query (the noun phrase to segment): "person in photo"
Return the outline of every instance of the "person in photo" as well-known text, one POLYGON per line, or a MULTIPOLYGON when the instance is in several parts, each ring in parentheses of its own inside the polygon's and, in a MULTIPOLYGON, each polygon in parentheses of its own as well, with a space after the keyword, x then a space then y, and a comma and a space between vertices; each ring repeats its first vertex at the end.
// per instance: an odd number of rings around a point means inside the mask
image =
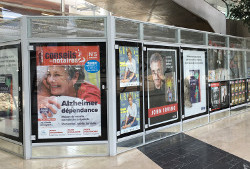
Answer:
MULTIPOLYGON (((155 53, 150 56, 150 68, 152 76, 153 84, 154 87, 152 91, 149 91, 150 108, 164 106, 162 105, 166 105, 165 90, 165 77, 163 74, 163 60, 162 56, 158 53, 155 53)), ((172 97, 172 93, 170 92, 168 92, 169 96, 168 99, 171 99, 172 97)))
POLYGON ((137 80, 136 73, 136 62, 134 58, 132 58, 132 52, 129 47, 127 50, 128 62, 127 60, 126 65, 124 77, 121 81, 122 83, 131 82, 135 82, 137 80))
POLYGON ((42 114, 43 118, 51 117, 57 112, 55 108, 60 109, 60 105, 57 101, 57 96, 67 96, 79 98, 87 101, 88 102, 97 102, 99 105, 101 101, 101 96, 100 89, 94 85, 91 84, 85 81, 84 66, 47 66, 47 73, 42 81, 38 85, 38 106, 39 110, 42 108, 48 108, 51 110, 47 113, 42 114))
POLYGON ((137 105, 133 102, 133 98, 131 94, 128 95, 128 100, 129 104, 127 108, 126 118, 123 122, 122 120, 122 126, 121 124, 122 129, 127 129, 125 128, 133 127, 138 125, 138 121, 136 120, 137 112, 137 105))

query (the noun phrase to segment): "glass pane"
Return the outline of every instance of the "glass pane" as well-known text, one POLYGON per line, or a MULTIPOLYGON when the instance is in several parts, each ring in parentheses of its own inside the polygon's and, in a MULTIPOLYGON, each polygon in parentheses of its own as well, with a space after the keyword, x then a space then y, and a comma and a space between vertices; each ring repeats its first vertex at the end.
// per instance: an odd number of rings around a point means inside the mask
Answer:
POLYGON ((240 38, 235 38, 231 37, 229 38, 230 44, 230 48, 245 48, 244 43, 244 39, 240 38))
POLYGON ((209 46, 222 47, 226 47, 226 37, 217 35, 209 34, 208 35, 208 42, 209 46))
POLYGON ((31 25, 30 26, 31 31, 29 37, 36 38, 68 38, 87 37, 105 37, 105 19, 103 18, 84 18, 66 17, 60 18, 62 17, 44 17, 46 18, 39 17, 41 18, 31 18, 30 21, 31 25))
POLYGON ((129 39, 139 39, 139 33, 140 35, 139 28, 139 23, 125 20, 116 19, 115 24, 116 28, 115 26, 116 32, 116 38, 129 39))
POLYGON ((220 49, 209 49, 208 52, 208 81, 215 81, 228 80, 229 76, 227 75, 229 74, 228 67, 228 52, 224 50, 220 49))
POLYGON ((149 127, 162 124, 168 122, 173 121, 178 119, 178 100, 177 65, 177 50, 173 49, 153 48, 147 47, 147 75, 145 72, 145 79, 147 79, 146 88, 147 104, 145 112, 146 112, 146 120, 149 127))
POLYGON ((4 42, 16 40, 21 39, 20 28, 20 19, 13 19, 15 20, 10 20, 3 22, 0 23, 0 38, 1 36, 0 41, 0 42, 4 42))
POLYGON ((31 105, 33 134, 38 136, 33 142, 59 142, 82 141, 105 140, 107 139, 107 132, 106 95, 105 91, 101 90, 101 84, 106 85, 106 73, 103 68, 106 64, 106 48, 105 43, 70 43, 53 43, 33 44, 35 49, 31 53, 31 57, 32 97, 31 105), (104 78, 100 79, 101 75, 104 75, 104 78))
POLYGON ((117 130, 120 133, 119 138, 128 136, 136 134, 143 131, 143 116, 142 118, 143 110, 143 99, 141 78, 142 74, 141 69, 141 44, 135 43, 130 43, 124 42, 120 44, 117 44, 120 47, 116 50, 117 66, 116 68, 118 71, 116 78, 117 78, 117 98, 119 98, 117 101, 117 130))
POLYGON ((175 43, 176 41, 175 37, 176 31, 176 29, 171 29, 163 26, 159 26, 150 24, 145 24, 143 25, 144 29, 144 40, 153 41, 157 41, 166 42, 175 43))
POLYGON ((8 137, 12 137, 17 138, 22 137, 22 134, 19 132, 23 129, 20 128, 21 124, 20 117, 21 119, 20 112, 20 108, 21 104, 20 102, 19 87, 20 89, 19 82, 20 74, 21 70, 19 70, 19 58, 20 46, 18 45, 11 45, 13 46, 8 46, 0 47, 0 135, 8 137))
POLYGON ((23 146, 21 145, 16 144, 11 142, 5 141, 7 140, 0 139, 0 148, 7 151, 14 153, 22 157, 23 155, 23 146))
POLYGON ((185 30, 181 30, 181 43, 186 44, 190 44, 205 45, 204 37, 204 33, 194 32, 185 30))
POLYGON ((108 144, 94 144, 92 145, 81 145, 63 146, 46 146, 32 147, 32 157, 34 158, 38 158, 47 157, 45 158, 52 157, 63 157, 82 156, 91 156, 91 155, 95 156, 99 156, 108 155, 108 144))
POLYGON ((231 103, 230 105, 234 106, 240 104, 245 103, 247 99, 246 94, 247 94, 246 91, 246 87, 247 85, 246 80, 233 80, 235 81, 230 81, 231 99, 231 103))
POLYGON ((184 67, 183 69, 184 73, 183 77, 184 85, 184 113, 185 117, 196 115, 202 113, 206 113, 207 111, 207 104, 206 75, 205 64, 206 66, 205 57, 205 51, 191 50, 183 50, 183 63, 184 67))
POLYGON ((244 52, 240 51, 230 51, 230 66, 229 64, 230 72, 230 79, 243 78, 245 78, 245 61, 244 52))
POLYGON ((217 113, 213 114, 210 114, 210 122, 213 122, 226 117, 230 116, 230 111, 224 111, 222 112, 217 113))
POLYGON ((65 0, 65 12, 68 12, 69 14, 73 14, 89 16, 95 16, 108 15, 109 12, 106 10, 90 3, 86 1, 80 0, 65 0))
POLYGON ((119 141, 117 144, 117 153, 121 153, 125 151, 130 150, 132 148, 133 148, 143 145, 143 136, 141 136, 127 140, 123 141, 119 141))
POLYGON ((246 42, 246 48, 249 49, 250 49, 250 40, 247 39, 246 42))
POLYGON ((149 143, 160 139, 165 138, 167 137, 181 132, 181 124, 176 124, 178 125, 174 125, 163 129, 158 130, 148 134, 146 134, 145 139, 146 143, 149 143))
POLYGON ((209 117, 207 116, 203 117, 197 119, 191 120, 190 121, 188 120, 183 122, 183 131, 187 131, 194 128, 207 124, 208 124, 209 117))

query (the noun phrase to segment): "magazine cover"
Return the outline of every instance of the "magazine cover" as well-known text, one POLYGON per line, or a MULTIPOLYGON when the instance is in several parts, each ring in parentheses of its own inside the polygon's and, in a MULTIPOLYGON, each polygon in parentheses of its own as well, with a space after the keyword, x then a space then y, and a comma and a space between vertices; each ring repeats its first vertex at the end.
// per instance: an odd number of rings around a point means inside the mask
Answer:
POLYGON ((201 101, 200 98, 200 70, 190 70, 190 99, 191 103, 197 103, 201 101))
POLYGON ((241 92, 242 90, 242 82, 243 81, 239 80, 238 85, 238 92, 241 92))
POLYGON ((211 107, 212 111, 216 110, 220 108, 220 83, 211 83, 211 107))
POLYGON ((208 81, 215 81, 215 70, 208 70, 208 81))
POLYGON ((37 86, 38 130, 38 139, 63 138, 92 137, 101 137, 101 103, 100 80, 100 52, 98 44, 97 46, 36 46, 37 68, 37 86))
POLYGON ((242 103, 242 92, 239 92, 238 95, 238 102, 239 104, 242 103))
POLYGON ((245 103, 246 101, 246 96, 245 98, 246 94, 245 92, 246 91, 242 92, 242 103, 245 103))
POLYGON ((184 75, 183 74, 184 82, 184 105, 185 105, 184 109, 184 113, 185 117, 186 117, 206 112, 207 110, 206 84, 205 57, 205 52, 203 51, 187 50, 183 50, 183 65, 184 65, 183 69, 184 75))
POLYGON ((229 107, 229 98, 228 87, 228 83, 226 82, 221 82, 221 88, 220 86, 221 90, 221 95, 220 93, 221 99, 220 97, 221 108, 225 108, 229 107))
POLYGON ((176 65, 177 51, 173 49, 147 48, 147 78, 148 100, 148 121, 150 126, 154 125, 168 121, 174 120, 178 118, 177 112, 178 112, 177 92, 176 75, 176 65))
POLYGON ((231 105, 235 105, 235 94, 232 94, 231 99, 231 105))
POLYGON ((241 83, 242 89, 242 91, 245 91, 246 90, 245 85, 246 85, 245 80, 242 80, 242 85, 241 83))
POLYGON ((119 52, 120 78, 120 87, 137 86, 139 86, 139 48, 137 47, 119 46, 119 52))
POLYGON ((120 96, 120 118, 121 134, 126 133, 140 129, 140 92, 138 91, 134 91, 136 92, 131 92, 121 93, 120 96))
POLYGON ((239 102, 239 96, 238 92, 236 93, 235 94, 234 98, 235 102, 235 104, 236 106, 239 102))
POLYGON ((176 90, 175 86, 176 88, 175 77, 175 72, 170 72, 172 73, 166 73, 165 76, 165 85, 166 83, 165 92, 166 93, 165 98, 167 102, 175 102, 176 100, 176 90))
POLYGON ((239 92, 239 86, 238 81, 235 81, 235 83, 234 92, 237 93, 239 92))
POLYGON ((234 81, 229 82, 231 83, 231 94, 234 94, 235 92, 235 86, 234 81))

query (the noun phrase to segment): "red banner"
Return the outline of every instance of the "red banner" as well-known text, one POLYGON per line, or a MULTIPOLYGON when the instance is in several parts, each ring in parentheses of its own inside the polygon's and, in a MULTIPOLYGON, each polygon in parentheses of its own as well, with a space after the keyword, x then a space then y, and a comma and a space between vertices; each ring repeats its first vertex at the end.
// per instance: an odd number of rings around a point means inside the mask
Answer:
POLYGON ((148 111, 148 117, 150 118, 159 116, 170 113, 177 112, 178 110, 178 103, 173 104, 154 108, 150 108, 148 111))
POLYGON ((211 87, 219 87, 220 85, 220 83, 211 83, 211 87))
POLYGON ((45 66, 54 65, 83 65, 89 60, 95 60, 99 62, 100 60, 99 46, 44 46, 40 47, 37 47, 36 49, 37 65, 45 66))

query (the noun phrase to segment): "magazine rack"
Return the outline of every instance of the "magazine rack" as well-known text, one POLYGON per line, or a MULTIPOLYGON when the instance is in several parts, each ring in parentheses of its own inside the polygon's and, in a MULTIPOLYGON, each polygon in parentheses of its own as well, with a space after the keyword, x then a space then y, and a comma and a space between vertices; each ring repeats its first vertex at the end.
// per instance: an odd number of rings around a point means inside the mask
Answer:
POLYGON ((113 156, 119 153, 189 130, 238 113, 249 111, 250 89, 250 39, 165 25, 155 24, 111 16, 104 17, 66 16, 54 16, 42 17, 24 16, 17 19, 1 23, 0 58, 0 93, 1 97, 0 110, 0 148, 27 159, 36 158, 87 156, 113 156))

